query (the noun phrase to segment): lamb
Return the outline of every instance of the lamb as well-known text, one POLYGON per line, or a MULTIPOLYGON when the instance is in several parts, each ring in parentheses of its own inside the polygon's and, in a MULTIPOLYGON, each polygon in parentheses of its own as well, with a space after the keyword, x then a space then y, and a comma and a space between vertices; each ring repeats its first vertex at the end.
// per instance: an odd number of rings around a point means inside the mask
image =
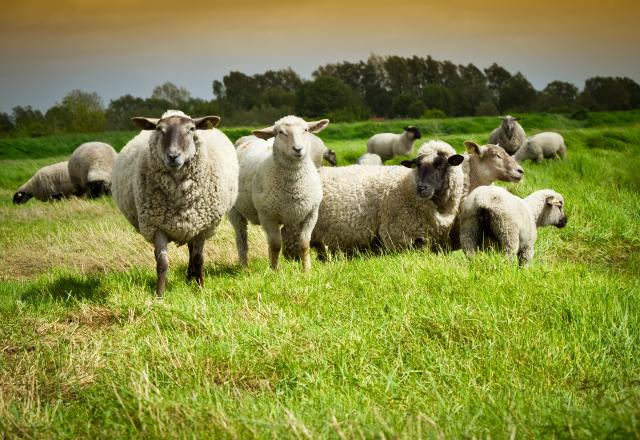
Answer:
POLYGON ((67 160, 40 168, 29 180, 20 187, 13 197, 13 204, 23 204, 33 197, 42 201, 57 200, 74 194, 74 188, 69 175, 67 160))
POLYGON ((550 189, 539 190, 522 199, 510 193, 506 189, 495 186, 482 186, 470 193, 461 211, 461 230, 460 237, 463 250, 470 256, 481 247, 496 245, 502 248, 509 259, 513 259, 517 255, 520 265, 525 266, 529 264, 534 255, 534 248, 537 235, 537 227, 553 225, 561 229, 567 224, 568 220, 563 210, 564 200, 562 195, 550 189))
POLYGON ((519 118, 508 115, 506 117, 502 117, 502 122, 500 126, 493 130, 491 134, 490 133, 489 143, 500 146, 511 155, 515 154, 518 149, 526 142, 526 135, 524 130, 518 122, 519 118))
POLYGON ((68 163, 69 173, 76 195, 80 196, 87 193, 93 198, 102 196, 111 192, 111 176, 117 153, 111 145, 100 142, 89 142, 84 143, 77 147, 70 157, 68 163))
MULTIPOLYGON (((309 133, 310 141, 310 157, 317 168, 320 168, 323 164, 323 160, 325 160, 332 166, 337 166, 337 157, 334 151, 326 147, 322 139, 312 133, 309 133)), ((234 145, 237 150, 240 146, 251 142, 255 142, 258 138, 254 135, 250 135, 239 138, 234 145)), ((267 146, 271 147, 273 146, 274 138, 267 139, 267 146)))
POLYGON ((366 153, 361 156, 361 157, 357 159, 356 164, 359 165, 371 165, 376 166, 383 165, 383 162, 381 157, 377 154, 370 153, 366 153))
POLYGON ((385 161, 399 155, 407 155, 412 152, 414 140, 421 138, 421 134, 418 128, 414 126, 406 126, 402 134, 384 133, 380 133, 373 136, 367 142, 367 152, 377 154, 385 161))
POLYGON ((240 192, 236 203, 229 214, 229 218, 235 230, 240 264, 246 267, 248 250, 247 229, 248 222, 261 225, 266 233, 269 246, 270 267, 276 271, 282 243, 282 234, 286 233, 296 241, 304 272, 311 269, 309 241, 317 219, 319 205, 322 199, 322 188, 316 167, 312 161, 311 154, 313 139, 310 133, 317 133, 324 129, 330 121, 326 119, 312 122, 307 122, 297 116, 286 116, 275 122, 273 126, 252 132, 258 139, 238 146, 240 192), (272 146, 265 140, 273 138, 272 146))
POLYGON ((312 235, 311 244, 319 251, 320 257, 324 257, 326 250, 351 252, 360 249, 368 249, 378 243, 392 251, 413 247, 437 247, 445 242, 458 210, 463 186, 463 173, 459 166, 464 159, 451 148, 443 146, 431 154, 419 156, 412 160, 403 161, 403 166, 364 166, 356 165, 334 168, 322 168, 320 172, 323 188, 324 198, 320 206, 318 220, 312 235))
POLYGON ((564 159, 566 155, 566 146, 563 138, 561 134, 553 132, 543 132, 528 138, 524 145, 520 147, 514 156, 518 163, 527 160, 533 160, 539 164, 545 158, 554 158, 558 157, 564 159))
POLYGON ((161 297, 164 293, 169 262, 167 247, 168 243, 187 244, 189 249, 188 279, 195 279, 198 285, 204 286, 203 270, 204 266, 203 250, 206 239, 214 235, 221 220, 232 208, 238 194, 238 165, 236 153, 230 140, 220 131, 210 126, 218 125, 219 116, 207 116, 193 119, 180 111, 168 110, 160 119, 137 117, 131 120, 143 130, 126 145, 118 156, 112 173, 112 193, 118 207, 133 226, 148 241, 154 244, 157 274, 156 292, 161 297))

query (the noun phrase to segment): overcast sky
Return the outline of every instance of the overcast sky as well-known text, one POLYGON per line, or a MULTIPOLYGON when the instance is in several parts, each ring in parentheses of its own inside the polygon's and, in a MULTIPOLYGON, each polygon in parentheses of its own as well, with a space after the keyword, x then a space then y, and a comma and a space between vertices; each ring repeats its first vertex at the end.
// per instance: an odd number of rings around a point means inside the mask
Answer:
POLYGON ((4 5, 0 14, 0 110, 9 111, 15 105, 30 105, 44 111, 73 89, 97 92, 106 103, 126 93, 147 98, 155 86, 167 81, 186 87, 195 97, 213 98, 211 83, 233 69, 251 74, 290 66, 306 79, 317 66, 330 62, 365 60, 372 52, 381 55, 427 56, 462 64, 473 63, 482 69, 495 61, 514 73, 521 70, 538 90, 554 79, 572 82, 581 88, 586 78, 597 75, 628 76, 640 83, 640 1, 583 1, 541 0, 524 2, 487 0, 407 1, 343 1, 331 0, 308 2, 284 0, 264 1, 134 0, 61 0, 53 1, 21 0, 4 5))

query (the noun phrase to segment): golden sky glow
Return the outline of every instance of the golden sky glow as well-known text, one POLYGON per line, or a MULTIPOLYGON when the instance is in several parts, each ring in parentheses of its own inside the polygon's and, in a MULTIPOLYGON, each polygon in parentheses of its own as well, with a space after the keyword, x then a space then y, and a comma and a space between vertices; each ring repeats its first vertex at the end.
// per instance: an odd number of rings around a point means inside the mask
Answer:
POLYGON ((640 81, 640 2, 636 1, 483 1, 461 0, 435 1, 324 1, 320 2, 284 1, 155 1, 25 0, 4 6, 0 18, 0 108, 5 111, 18 104, 30 104, 45 109, 73 88, 96 91, 107 100, 128 93, 147 97, 154 86, 166 80, 185 86, 196 96, 211 98, 211 82, 233 69, 250 73, 290 66, 306 77, 319 65, 329 62, 366 59, 370 53, 427 56, 485 67, 495 61, 514 72, 520 70, 539 88, 554 79, 569 80, 581 86, 585 78, 599 74, 630 76, 640 81))

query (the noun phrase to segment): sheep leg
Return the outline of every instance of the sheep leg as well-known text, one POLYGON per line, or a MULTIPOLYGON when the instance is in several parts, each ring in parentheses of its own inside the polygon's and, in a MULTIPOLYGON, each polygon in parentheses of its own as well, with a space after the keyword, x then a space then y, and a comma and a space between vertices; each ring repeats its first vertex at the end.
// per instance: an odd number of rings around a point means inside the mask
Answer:
POLYGON ((311 270, 310 245, 311 235, 316 224, 318 216, 318 209, 316 208, 306 217, 300 225, 300 232, 298 242, 298 246, 300 258, 302 262, 304 272, 311 270))
POLYGON ((284 225, 281 231, 283 246, 282 253, 283 251, 283 257, 288 260, 299 260, 298 248, 297 244, 299 233, 294 225, 284 225))
POLYGON ((282 241, 280 224, 262 216, 260 218, 260 222, 266 234, 269 247, 270 266, 272 270, 277 270, 279 255, 282 245, 282 241))
POLYGON ((248 224, 247 219, 242 216, 235 208, 232 208, 228 215, 230 221, 235 231, 236 244, 239 258, 240 265, 245 267, 248 266, 248 224))
POLYGON ((156 260, 157 280, 156 292, 159 297, 163 297, 165 289, 167 273, 169 264, 167 247, 168 243, 168 239, 165 233, 161 231, 156 231, 154 238, 154 252, 156 260))
POLYGON ((204 237, 201 234, 192 239, 192 241, 188 243, 189 249, 189 263, 187 275, 187 279, 196 279, 197 284, 201 287, 204 287, 204 259, 203 252, 205 241, 204 237))
POLYGON ((518 256, 519 264, 524 267, 528 266, 531 261, 532 261, 535 251, 533 246, 525 246, 518 254, 518 256))

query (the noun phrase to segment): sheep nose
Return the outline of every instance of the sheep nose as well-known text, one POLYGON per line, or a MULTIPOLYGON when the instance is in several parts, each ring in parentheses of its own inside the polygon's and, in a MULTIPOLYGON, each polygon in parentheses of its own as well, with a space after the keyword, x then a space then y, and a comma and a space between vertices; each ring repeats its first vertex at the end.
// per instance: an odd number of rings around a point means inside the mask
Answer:
POLYGON ((300 147, 294 146, 293 149, 296 153, 300 153, 302 150, 302 148, 300 147))
POLYGON ((519 167, 516 169, 517 173, 518 173, 522 175, 524 174, 524 170, 520 167, 519 167))
POLYGON ((169 152, 167 155, 168 158, 173 162, 175 162, 179 156, 179 153, 175 152, 169 152))

